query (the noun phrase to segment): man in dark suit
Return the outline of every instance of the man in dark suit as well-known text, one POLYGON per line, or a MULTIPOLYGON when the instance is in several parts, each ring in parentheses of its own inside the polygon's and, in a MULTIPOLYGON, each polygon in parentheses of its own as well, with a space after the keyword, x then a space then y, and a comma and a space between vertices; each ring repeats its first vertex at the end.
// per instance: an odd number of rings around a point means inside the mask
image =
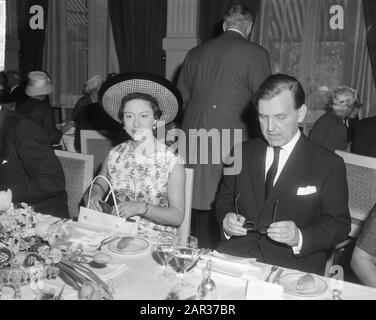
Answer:
MULTIPOLYGON (((184 111, 182 127, 188 137, 191 129, 208 131, 212 129, 217 129, 220 135, 219 139, 221 145, 223 129, 229 129, 232 135, 235 129, 242 129, 241 141, 248 138, 247 132, 257 136, 257 121, 252 122, 246 118, 256 118, 255 113, 250 106, 251 98, 261 83, 271 72, 269 54, 265 49, 248 40, 252 29, 253 21, 251 13, 249 9, 240 5, 234 5, 225 13, 223 27, 224 33, 218 37, 194 48, 188 52, 185 58, 177 85, 182 94, 184 105, 184 111)), ((216 162, 217 155, 221 152, 219 144, 211 147, 203 146, 204 142, 190 139, 189 146, 187 164, 194 169, 194 174, 192 228, 193 235, 197 236, 201 247, 212 247, 218 239, 218 230, 215 226, 215 216, 211 212, 223 168, 223 154, 219 155, 220 160, 216 162), (202 146, 208 154, 208 162, 200 161, 202 155, 199 150, 202 146)), ((235 144, 230 139, 230 148, 235 144)))
POLYGON ((355 134, 353 142, 351 148, 351 152, 358 154, 376 158, 376 116, 367 118, 360 120, 358 124, 355 129, 355 134))
POLYGON ((11 189, 13 193, 13 202, 16 203, 24 202, 33 206, 36 212, 47 214, 63 218, 68 218, 67 195, 65 189, 65 179, 63 170, 59 160, 56 156, 46 133, 36 122, 25 118, 14 111, 10 111, 2 107, 2 102, 0 99, 0 190, 4 190, 11 189))
POLYGON ((344 161, 340 157, 306 138, 298 129, 298 123, 302 121, 306 113, 305 94, 301 85, 294 77, 278 74, 267 78, 260 88, 256 96, 261 128, 265 140, 255 139, 236 146, 235 154, 242 154, 242 169, 240 175, 224 176, 217 198, 217 216, 222 228, 223 239, 218 247, 219 251, 246 257, 255 257, 264 262, 314 273, 323 274, 328 250, 344 240, 350 231, 351 222, 348 206, 348 193, 344 161))

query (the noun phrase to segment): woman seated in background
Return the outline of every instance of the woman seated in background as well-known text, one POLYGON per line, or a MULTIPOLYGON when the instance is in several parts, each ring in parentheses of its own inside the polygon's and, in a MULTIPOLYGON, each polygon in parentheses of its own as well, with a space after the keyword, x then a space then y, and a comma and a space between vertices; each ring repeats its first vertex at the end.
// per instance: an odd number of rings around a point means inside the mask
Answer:
POLYGON ((375 205, 368 217, 366 222, 363 227, 361 232, 357 239, 355 248, 354 249, 351 262, 351 266, 353 270, 359 279, 364 285, 370 286, 376 288, 376 205, 375 205))
POLYGON ((356 90, 346 86, 338 86, 332 93, 329 105, 330 110, 319 119, 317 120, 309 134, 309 138, 331 151, 338 150, 348 150, 349 145, 352 141, 354 136, 355 126, 359 120, 358 115, 359 110, 362 105, 357 100, 357 94, 356 90))
POLYGON ((83 95, 76 103, 73 110, 72 117, 72 119, 74 122, 76 118, 79 113, 84 106, 89 105, 93 103, 97 103, 98 101, 98 93, 100 88, 103 83, 103 80, 101 76, 97 75, 95 75, 86 82, 83 87, 83 95))
MULTIPOLYGON (((124 73, 116 76, 105 82, 100 91, 99 100, 104 109, 112 118, 121 123, 131 139, 112 148, 105 159, 99 174, 108 178, 113 187, 118 204, 119 214, 123 217, 141 216, 139 227, 139 234, 145 234, 167 232, 175 233, 176 227, 180 225, 184 218, 185 196, 185 172, 181 159, 161 141, 156 139, 156 129, 160 129, 175 118, 181 101, 180 93, 169 81, 156 75, 145 73, 124 73)), ((109 187, 103 179, 97 179, 93 187, 89 206, 102 212, 101 201, 105 194, 109 191, 109 187)))

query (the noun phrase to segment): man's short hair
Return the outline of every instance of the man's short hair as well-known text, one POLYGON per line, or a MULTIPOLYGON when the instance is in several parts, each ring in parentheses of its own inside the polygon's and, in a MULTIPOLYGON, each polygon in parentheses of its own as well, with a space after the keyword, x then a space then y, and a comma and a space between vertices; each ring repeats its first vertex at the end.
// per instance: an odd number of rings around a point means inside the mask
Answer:
POLYGON ((292 94, 294 99, 295 105, 294 104, 295 109, 299 109, 305 102, 305 93, 303 88, 299 81, 294 77, 288 75, 282 74, 275 74, 268 77, 260 86, 258 90, 255 95, 255 105, 258 105, 259 100, 263 99, 268 101, 281 93, 285 90, 289 90, 292 94))
POLYGON ((245 6, 241 5, 233 5, 228 9, 226 10, 223 16, 223 20, 227 22, 230 25, 235 25, 242 24, 246 22, 249 23, 253 23, 253 19, 252 14, 249 8, 245 6))

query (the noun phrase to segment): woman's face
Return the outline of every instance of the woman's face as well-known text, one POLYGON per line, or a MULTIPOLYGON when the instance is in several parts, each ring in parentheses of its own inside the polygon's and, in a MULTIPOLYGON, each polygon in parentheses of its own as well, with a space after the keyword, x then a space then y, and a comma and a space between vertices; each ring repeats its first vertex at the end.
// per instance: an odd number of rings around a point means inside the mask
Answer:
POLYGON ((352 105, 344 105, 333 103, 332 106, 333 112, 339 117, 343 119, 344 119, 350 116, 352 113, 354 109, 352 105))
POLYGON ((124 128, 128 134, 133 140, 138 141, 142 140, 146 137, 151 133, 152 135, 153 126, 155 122, 153 109, 149 101, 141 99, 132 99, 134 100, 127 101, 124 106, 124 114, 123 118, 124 128))

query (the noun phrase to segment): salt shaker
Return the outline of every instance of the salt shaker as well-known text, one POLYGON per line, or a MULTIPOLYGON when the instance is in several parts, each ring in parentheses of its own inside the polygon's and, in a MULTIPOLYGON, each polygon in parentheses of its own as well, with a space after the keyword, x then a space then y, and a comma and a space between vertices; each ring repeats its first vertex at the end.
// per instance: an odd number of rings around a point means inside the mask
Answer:
POLYGON ((332 292, 332 300, 342 300, 341 296, 342 292, 340 290, 336 289, 335 288, 332 292))
POLYGON ((211 264, 212 264, 211 260, 209 260, 204 270, 203 271, 203 280, 198 287, 198 298, 201 300, 213 300, 217 299, 216 285, 215 285, 214 281, 210 278, 211 272, 211 264))

